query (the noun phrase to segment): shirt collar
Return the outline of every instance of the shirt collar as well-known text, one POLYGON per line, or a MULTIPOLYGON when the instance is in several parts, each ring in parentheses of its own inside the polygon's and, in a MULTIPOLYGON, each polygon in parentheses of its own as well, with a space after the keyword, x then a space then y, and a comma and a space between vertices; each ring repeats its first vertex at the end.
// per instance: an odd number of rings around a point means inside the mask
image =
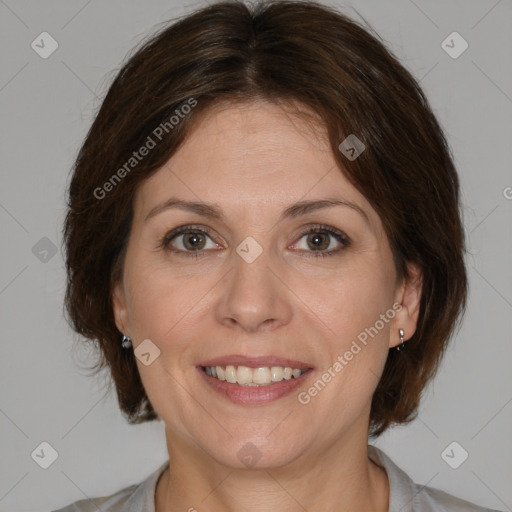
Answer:
MULTIPOLYGON (((400 468, 381 450, 373 445, 368 445, 368 457, 375 463, 380 466, 385 470, 388 477, 389 485, 389 505, 388 512, 414 512, 414 502, 417 492, 415 489, 415 485, 411 478, 400 468)), ((155 512, 155 496, 156 486, 159 478, 169 466, 169 461, 167 460, 149 476, 144 485, 139 488, 130 498, 140 500, 145 504, 143 510, 150 512, 155 512)))
POLYGON ((414 505, 417 492, 413 480, 400 468, 380 449, 373 445, 368 445, 368 457, 375 463, 383 468, 387 474, 389 482, 389 507, 388 512, 414 512, 414 505))

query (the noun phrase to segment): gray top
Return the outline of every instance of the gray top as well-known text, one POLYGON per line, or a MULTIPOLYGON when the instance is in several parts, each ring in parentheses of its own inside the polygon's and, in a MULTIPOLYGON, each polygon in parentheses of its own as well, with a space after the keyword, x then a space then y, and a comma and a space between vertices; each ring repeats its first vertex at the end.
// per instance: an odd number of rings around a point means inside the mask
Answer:
MULTIPOLYGON (((481 507, 437 489, 416 484, 382 451, 373 445, 368 445, 368 456, 375 463, 384 468, 388 476, 390 488, 390 495, 389 512, 500 512, 495 510, 481 507)), ((155 488, 159 477, 169 465, 168 460, 142 482, 125 488, 110 496, 81 500, 53 512, 116 512, 155 512, 155 488)))

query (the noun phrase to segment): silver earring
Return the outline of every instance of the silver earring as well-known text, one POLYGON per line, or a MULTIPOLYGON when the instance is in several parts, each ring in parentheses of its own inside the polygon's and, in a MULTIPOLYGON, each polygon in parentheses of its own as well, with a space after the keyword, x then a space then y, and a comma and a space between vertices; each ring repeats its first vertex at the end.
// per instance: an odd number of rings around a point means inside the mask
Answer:
POLYGON ((398 352, 399 351, 404 348, 404 331, 403 329, 399 329, 400 344, 397 348, 398 352))
POLYGON ((128 349, 132 347, 132 342, 131 338, 127 337, 126 335, 122 334, 121 337, 121 344, 124 349, 128 349))

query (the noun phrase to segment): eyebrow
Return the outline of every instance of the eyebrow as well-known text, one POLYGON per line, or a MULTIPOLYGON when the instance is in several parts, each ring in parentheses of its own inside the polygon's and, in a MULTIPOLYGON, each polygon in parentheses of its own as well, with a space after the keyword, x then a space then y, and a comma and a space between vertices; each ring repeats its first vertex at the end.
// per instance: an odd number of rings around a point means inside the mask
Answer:
MULTIPOLYGON (((306 200, 300 201, 289 206, 283 211, 279 219, 280 222, 286 219, 293 219, 311 212, 331 207, 340 206, 348 207, 359 213, 370 226, 370 221, 368 215, 361 207, 356 204, 346 200, 338 198, 329 198, 318 200, 306 200)), ((145 222, 156 215, 171 208, 175 208, 180 209, 219 221, 223 220, 225 216, 221 208, 216 205, 208 203, 183 200, 175 198, 171 198, 154 207, 146 216, 144 220, 145 222)))

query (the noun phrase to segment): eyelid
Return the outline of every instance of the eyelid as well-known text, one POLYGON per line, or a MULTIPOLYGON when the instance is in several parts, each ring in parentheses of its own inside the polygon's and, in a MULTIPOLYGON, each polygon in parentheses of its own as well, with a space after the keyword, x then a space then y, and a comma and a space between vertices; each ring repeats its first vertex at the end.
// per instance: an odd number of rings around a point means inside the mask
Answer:
POLYGON ((314 250, 306 251, 302 250, 299 252, 305 253, 308 257, 319 258, 323 257, 334 256, 340 253, 350 246, 352 242, 350 238, 342 231, 329 225, 321 224, 312 224, 308 227, 301 227, 299 232, 297 242, 291 245, 295 245, 305 236, 312 233, 326 233, 337 240, 341 247, 327 251, 312 251, 314 250))
POLYGON ((199 253, 202 253, 208 250, 186 251, 170 248, 170 245, 173 240, 181 235, 186 234, 192 231, 204 232, 216 245, 220 245, 214 239, 213 230, 207 226, 199 225, 183 225, 175 228, 166 233, 160 240, 157 249, 163 249, 175 253, 192 255, 198 257, 199 253))
POLYGON ((310 223, 305 226, 301 226, 295 236, 303 236, 310 233, 317 232, 327 232, 331 234, 336 235, 344 239, 348 244, 352 240, 342 231, 330 225, 317 223, 310 223))
POLYGON ((176 236, 191 231, 201 231, 207 233, 211 237, 213 234, 213 230, 207 226, 199 225, 182 225, 184 226, 179 226, 171 230, 163 236, 163 240, 170 240, 176 236))

